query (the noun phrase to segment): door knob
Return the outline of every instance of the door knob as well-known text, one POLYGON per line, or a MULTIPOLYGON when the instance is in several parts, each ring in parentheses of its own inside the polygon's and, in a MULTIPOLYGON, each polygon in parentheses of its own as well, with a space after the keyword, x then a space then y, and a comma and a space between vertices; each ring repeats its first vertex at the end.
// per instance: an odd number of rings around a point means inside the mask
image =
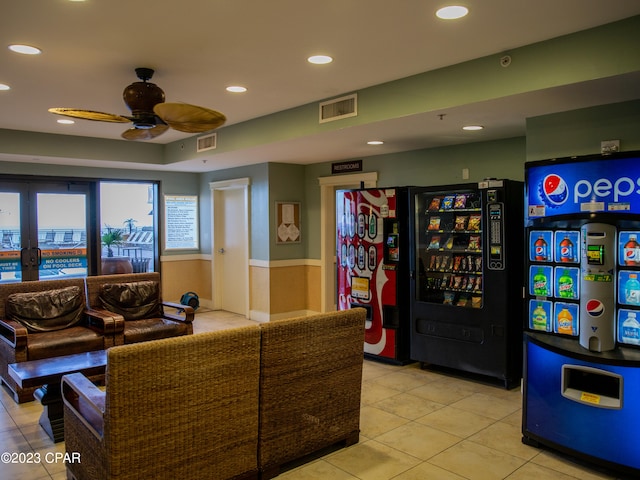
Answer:
POLYGON ((224 248, 220 248, 219 250, 218 248, 218 252, 219 254, 223 254, 225 253, 225 249, 224 248))

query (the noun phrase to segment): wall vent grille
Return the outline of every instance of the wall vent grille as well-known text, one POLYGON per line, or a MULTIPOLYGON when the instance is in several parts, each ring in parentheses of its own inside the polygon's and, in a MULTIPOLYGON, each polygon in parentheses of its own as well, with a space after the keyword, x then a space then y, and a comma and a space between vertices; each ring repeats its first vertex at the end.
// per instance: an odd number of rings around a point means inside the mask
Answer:
POLYGON ((208 135, 202 136, 197 138, 197 152, 201 152, 211 150, 216 148, 217 144, 217 133, 213 133, 208 135))
POLYGON ((319 123, 323 123, 342 119, 357 116, 357 94, 350 95, 319 103, 319 123))

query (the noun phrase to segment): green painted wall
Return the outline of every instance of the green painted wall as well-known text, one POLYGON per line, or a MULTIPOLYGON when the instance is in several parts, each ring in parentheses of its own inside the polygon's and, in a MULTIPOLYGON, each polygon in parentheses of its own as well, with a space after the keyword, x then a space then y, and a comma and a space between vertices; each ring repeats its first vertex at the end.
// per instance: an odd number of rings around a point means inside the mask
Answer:
POLYGON ((259 164, 222 170, 200 174, 200 191, 201 249, 202 253, 212 253, 211 224, 212 212, 211 193, 209 183, 211 182, 231 180, 246 177, 250 179, 249 193, 250 197, 250 234, 251 238, 250 251, 250 259, 269 260, 269 242, 265 240, 269 238, 270 232, 269 191, 269 164, 259 164))
POLYGON ((527 145, 526 152, 527 160, 534 160, 596 154, 600 152, 600 142, 606 140, 620 140, 620 151, 629 151, 640 150, 640 100, 633 101, 587 108, 573 111, 536 117, 528 119, 526 124, 527 132, 527 145))
MULTIPOLYGON (((503 178, 523 180, 523 167, 525 160, 525 138, 520 137, 503 140, 452 146, 368 157, 363 158, 363 172, 378 172, 378 186, 426 186, 473 182, 477 182, 487 177, 503 178), (469 180, 462 180, 462 168, 469 168, 469 180)), ((305 172, 306 206, 308 219, 305 254, 306 258, 319 259, 321 251, 320 246, 320 192, 318 177, 331 176, 331 163, 308 165, 305 172)))
POLYGON ((281 260, 305 258, 305 244, 311 239, 307 239, 308 208, 305 204, 305 167, 300 165, 269 163, 269 207, 270 217, 269 224, 271 232, 269 239, 269 260, 281 260), (277 243, 277 231, 276 202, 299 202, 301 210, 301 243, 277 243))

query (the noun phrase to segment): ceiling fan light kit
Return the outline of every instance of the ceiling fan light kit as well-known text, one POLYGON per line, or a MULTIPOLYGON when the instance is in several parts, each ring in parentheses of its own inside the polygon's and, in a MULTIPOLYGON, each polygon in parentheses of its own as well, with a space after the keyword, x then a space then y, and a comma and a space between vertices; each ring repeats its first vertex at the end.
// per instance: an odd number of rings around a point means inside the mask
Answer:
POLYGON ((165 95, 163 90, 154 83, 149 82, 154 73, 153 69, 141 67, 135 69, 136 74, 141 81, 132 83, 124 89, 123 100, 131 112, 131 116, 127 116, 89 110, 66 108, 50 108, 49 112, 60 115, 96 121, 123 123, 133 123, 133 127, 123 133, 122 137, 128 140, 150 140, 166 132, 169 128, 186 133, 202 133, 222 126, 226 121, 225 115, 212 109, 183 103, 165 103, 165 95))

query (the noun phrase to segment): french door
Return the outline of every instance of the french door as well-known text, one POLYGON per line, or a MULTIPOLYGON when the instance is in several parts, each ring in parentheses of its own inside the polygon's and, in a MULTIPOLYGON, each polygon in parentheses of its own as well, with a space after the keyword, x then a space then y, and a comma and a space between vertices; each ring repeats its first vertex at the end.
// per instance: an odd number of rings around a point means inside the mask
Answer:
POLYGON ((91 182, 20 181, 0 181, 0 229, 1 233, 0 258, 0 282, 16 282, 30 280, 40 280, 86 276, 96 270, 96 253, 92 251, 90 238, 97 235, 89 213, 95 210, 95 185, 91 182))

